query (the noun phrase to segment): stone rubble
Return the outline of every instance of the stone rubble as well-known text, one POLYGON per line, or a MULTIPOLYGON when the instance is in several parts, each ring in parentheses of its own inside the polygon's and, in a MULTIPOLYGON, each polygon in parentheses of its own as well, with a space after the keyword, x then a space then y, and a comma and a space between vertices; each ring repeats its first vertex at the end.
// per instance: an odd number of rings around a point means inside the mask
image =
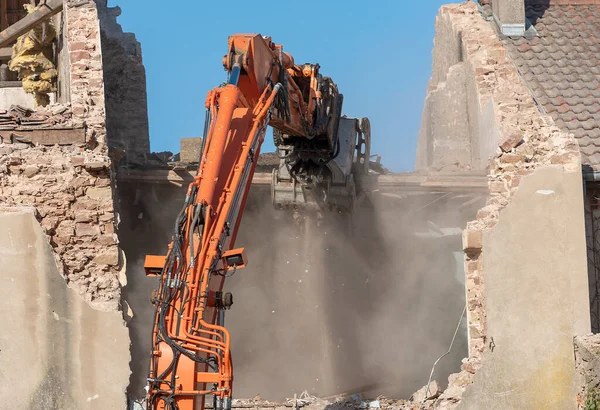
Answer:
POLYGON ((69 128, 73 127, 72 120, 72 115, 69 104, 58 104, 58 103, 42 107, 38 107, 35 111, 18 106, 13 106, 8 110, 4 111, 0 110, 0 130, 11 130, 34 129, 50 128, 54 127, 69 128))
POLYGON ((591 335, 579 336, 574 339, 576 370, 578 375, 579 389, 577 396, 578 409, 584 410, 586 402, 591 395, 596 394, 600 397, 600 334, 589 334, 591 335))

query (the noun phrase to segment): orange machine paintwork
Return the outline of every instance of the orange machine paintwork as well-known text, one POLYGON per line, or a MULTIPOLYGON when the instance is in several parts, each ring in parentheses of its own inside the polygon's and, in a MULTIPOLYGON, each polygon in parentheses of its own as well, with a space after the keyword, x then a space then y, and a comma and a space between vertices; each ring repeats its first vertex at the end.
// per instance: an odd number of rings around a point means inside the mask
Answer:
POLYGON ((203 153, 197 176, 188 188, 185 206, 176 223, 177 227, 167 257, 148 257, 146 271, 156 273, 157 263, 164 263, 159 286, 153 297, 156 310, 148 384, 147 408, 153 410, 194 410, 204 407, 206 395, 212 395, 218 408, 230 408, 233 382, 229 332, 220 323, 221 312, 215 307, 224 302, 215 300, 221 293, 229 268, 223 264, 223 256, 233 247, 267 124, 292 135, 304 136, 312 124, 315 99, 319 98, 316 79, 318 66, 296 66, 292 57, 282 51, 282 47, 259 35, 234 35, 229 38, 229 51, 222 62, 232 78, 239 71, 239 80, 212 90, 207 94, 206 105, 210 125, 205 136, 203 153), (278 96, 282 91, 288 102, 276 107, 278 96), (305 81, 304 94, 295 80, 305 81), (283 69, 288 76, 282 76, 283 69))

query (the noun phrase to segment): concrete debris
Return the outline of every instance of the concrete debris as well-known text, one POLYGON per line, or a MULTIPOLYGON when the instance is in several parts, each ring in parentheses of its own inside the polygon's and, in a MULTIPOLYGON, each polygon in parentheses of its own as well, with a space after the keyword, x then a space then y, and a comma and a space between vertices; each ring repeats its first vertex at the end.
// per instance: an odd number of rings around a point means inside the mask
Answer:
POLYGON ((195 137, 193 138, 180 138, 180 161, 191 163, 198 163, 201 155, 200 151, 202 143, 202 137, 195 137))
POLYGON ((433 379, 429 385, 424 386, 412 395, 412 400, 416 403, 421 403, 427 400, 432 400, 438 397, 441 392, 439 388, 438 383, 433 379))
POLYGON ((585 405, 591 401, 592 396, 600 394, 600 334, 590 334, 588 335, 575 337, 574 341, 576 370, 577 374, 577 389, 578 387, 577 398, 578 407, 580 410, 592 408, 585 405))
POLYGON ((55 127, 71 127, 72 114, 69 105, 63 104, 53 104, 45 107, 40 107, 35 111, 16 105, 11 106, 10 110, 0 110, 0 130, 22 130, 39 129, 55 127))
MULTIPOLYGON (((420 405, 418 402, 406 400, 397 400, 391 399, 381 396, 375 400, 365 401, 357 394, 332 400, 311 396, 305 391, 296 398, 290 398, 283 403, 276 402, 259 399, 234 399, 232 402, 232 409, 245 409, 264 410, 268 409, 285 410, 291 409, 320 410, 357 410, 372 409, 395 410, 418 410, 420 405)), ((433 410, 433 401, 428 401, 425 405, 420 408, 423 410, 433 410)), ((212 409, 212 404, 209 403, 205 408, 212 409)))
MULTIPOLYGON (((13 53, 12 58, 9 63, 9 70, 18 72, 23 85, 23 89, 27 92, 33 94, 36 107, 39 106, 47 106, 50 102, 49 93, 56 90, 56 79, 59 75, 53 62, 53 44, 56 38, 56 31, 51 21, 47 20, 39 24, 29 32, 19 38, 13 48, 13 53)), ((25 8, 29 14, 35 11, 39 8, 26 4, 25 8)))

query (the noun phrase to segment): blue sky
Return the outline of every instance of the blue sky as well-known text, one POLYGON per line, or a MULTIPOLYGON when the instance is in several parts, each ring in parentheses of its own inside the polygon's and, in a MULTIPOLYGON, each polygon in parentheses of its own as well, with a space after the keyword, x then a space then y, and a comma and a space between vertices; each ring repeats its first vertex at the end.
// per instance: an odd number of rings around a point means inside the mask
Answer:
MULTIPOLYGON (((332 77, 344 95, 344 114, 355 117, 369 117, 372 125, 372 152, 382 155, 384 164, 395 172, 413 170, 422 107, 431 68, 435 16, 440 5, 451 1, 437 0, 408 1, 404 0, 306 0, 294 2, 288 0, 271 2, 242 0, 216 1, 180 0, 174 3, 161 0, 109 0, 109 6, 119 5, 123 11, 119 20, 125 31, 134 32, 141 43, 147 75, 151 150, 179 152, 179 137, 201 136, 204 122, 204 102, 207 91, 223 82, 226 77, 221 61, 227 50, 227 36, 234 33, 257 33, 270 36, 295 58, 296 63, 320 63, 322 74, 332 77)), ((274 151, 272 139, 267 137, 262 152, 274 151)))

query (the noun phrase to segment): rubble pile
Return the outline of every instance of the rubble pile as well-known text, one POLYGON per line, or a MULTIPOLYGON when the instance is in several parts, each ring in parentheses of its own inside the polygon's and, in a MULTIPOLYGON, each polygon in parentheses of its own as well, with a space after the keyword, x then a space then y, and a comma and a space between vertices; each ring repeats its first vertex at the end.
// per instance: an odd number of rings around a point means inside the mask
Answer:
MULTIPOLYGON (((281 403, 261 399, 258 395, 252 399, 234 399, 232 402, 232 409, 277 410, 369 410, 377 409, 388 410, 430 410, 434 409, 435 399, 439 393, 430 396, 422 402, 414 399, 410 400, 402 400, 390 399, 383 396, 380 396, 372 400, 363 399, 360 394, 353 394, 349 396, 338 396, 330 398, 320 398, 308 395, 306 391, 299 396, 292 398, 288 398, 285 402, 281 403)), ((210 404, 205 408, 212 409, 210 404)))
POLYGON ((9 110, 0 110, 0 130, 30 130, 57 127, 64 128, 73 126, 71 121, 72 114, 69 106, 64 104, 53 104, 45 107, 41 107, 34 111, 17 105, 11 106, 9 110))

